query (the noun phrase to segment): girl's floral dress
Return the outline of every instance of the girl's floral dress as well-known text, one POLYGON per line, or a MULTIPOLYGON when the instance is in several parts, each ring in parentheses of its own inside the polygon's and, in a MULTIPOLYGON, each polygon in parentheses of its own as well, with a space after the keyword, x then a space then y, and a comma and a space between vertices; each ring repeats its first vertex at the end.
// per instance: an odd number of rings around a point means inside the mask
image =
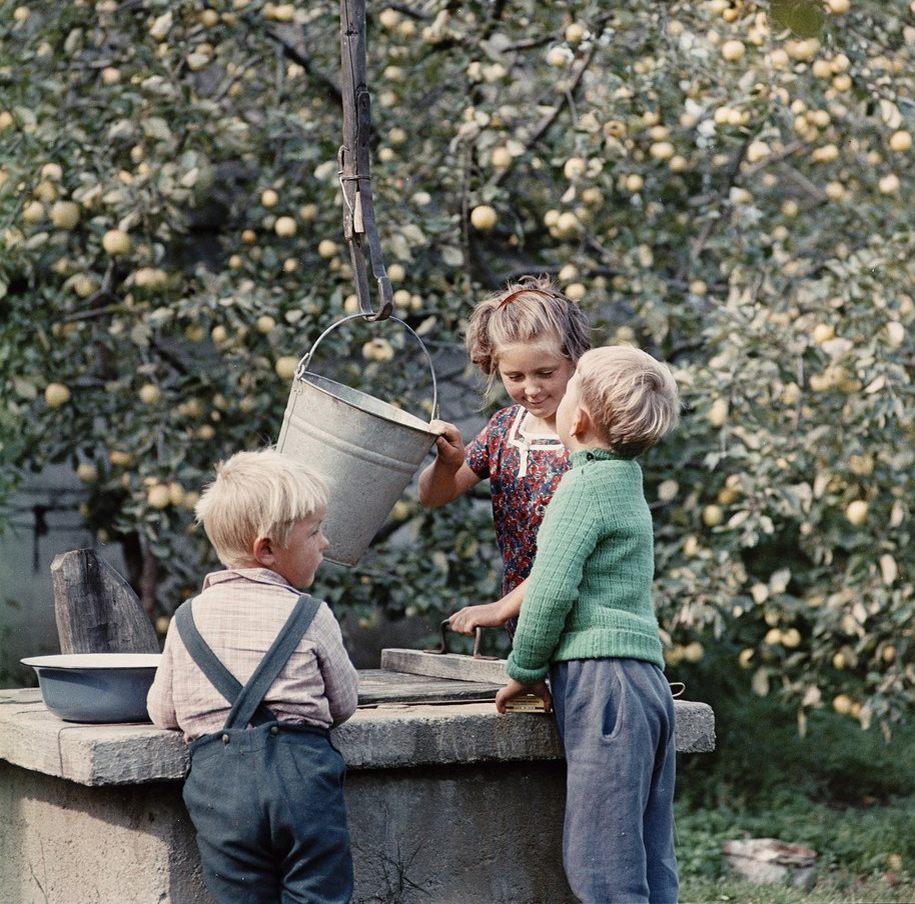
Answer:
POLYGON ((481 478, 489 480, 496 538, 503 560, 502 596, 528 577, 536 552, 536 537, 545 510, 562 476, 569 468, 568 452, 556 434, 551 432, 532 432, 528 426, 532 418, 523 407, 516 405, 498 411, 465 450, 468 466, 481 478))

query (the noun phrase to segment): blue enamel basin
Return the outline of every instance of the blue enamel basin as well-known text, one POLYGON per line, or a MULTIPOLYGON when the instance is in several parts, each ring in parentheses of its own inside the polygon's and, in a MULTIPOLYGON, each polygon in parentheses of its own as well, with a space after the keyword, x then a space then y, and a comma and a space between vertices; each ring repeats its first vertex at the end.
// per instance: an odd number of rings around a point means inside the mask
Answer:
POLYGON ((64 721, 93 723, 150 722, 146 706, 146 698, 162 654, 108 653, 89 653, 84 654, 62 654, 38 656, 21 659, 22 663, 35 668, 44 702, 49 711, 64 721))

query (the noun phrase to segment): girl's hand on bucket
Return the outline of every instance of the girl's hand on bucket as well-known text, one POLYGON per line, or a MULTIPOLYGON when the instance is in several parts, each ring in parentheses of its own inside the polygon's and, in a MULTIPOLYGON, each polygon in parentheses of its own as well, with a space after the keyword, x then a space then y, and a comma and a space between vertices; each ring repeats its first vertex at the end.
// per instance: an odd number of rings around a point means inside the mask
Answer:
POLYGON ((464 463, 464 445, 459 430, 455 425, 439 420, 434 420, 428 425, 431 432, 440 434, 436 442, 437 453, 442 462, 452 466, 456 469, 464 463))

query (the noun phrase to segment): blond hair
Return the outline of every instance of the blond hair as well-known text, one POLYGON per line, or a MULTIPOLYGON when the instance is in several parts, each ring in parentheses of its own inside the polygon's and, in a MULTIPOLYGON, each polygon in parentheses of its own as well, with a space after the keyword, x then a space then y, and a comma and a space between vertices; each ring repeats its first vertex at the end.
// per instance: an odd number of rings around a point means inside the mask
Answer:
POLYGON ((202 525, 221 562, 229 568, 251 561, 255 540, 268 536, 281 547, 285 547, 292 525, 327 505, 327 491, 323 480, 308 466, 271 448, 239 453, 216 465, 214 480, 207 486, 195 507, 196 522, 202 525))
POLYGON ((585 353, 578 362, 577 370, 579 399, 590 415, 593 427, 598 436, 613 452, 628 457, 635 457, 655 444, 678 423, 680 403, 676 383, 668 367, 641 350, 626 345, 595 349, 585 353))
POLYGON ((479 303, 470 317, 465 336, 465 345, 471 360, 487 378, 486 395, 488 400, 492 395, 497 373, 500 349, 512 344, 525 343, 544 350, 553 351, 575 363, 590 346, 590 328, 586 315, 576 303, 559 292, 547 278, 523 277, 501 291, 479 303))

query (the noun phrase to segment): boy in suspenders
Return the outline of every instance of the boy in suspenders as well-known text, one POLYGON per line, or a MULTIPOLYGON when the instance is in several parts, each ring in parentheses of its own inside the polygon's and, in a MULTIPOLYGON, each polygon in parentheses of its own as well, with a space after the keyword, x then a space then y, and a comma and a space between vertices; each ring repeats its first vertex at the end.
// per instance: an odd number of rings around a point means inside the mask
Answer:
POLYGON ((215 478, 197 503, 196 514, 225 569, 206 576, 199 596, 181 605, 169 626, 161 662, 147 700, 149 716, 159 727, 182 730, 190 745, 191 766, 184 787, 184 799, 195 827, 205 883, 218 904, 274 904, 279 901, 347 904, 353 889, 352 859, 343 798, 344 762, 329 739, 329 729, 347 720, 357 707, 358 676, 343 646, 339 624, 326 604, 300 592, 311 585, 327 544, 321 529, 327 503, 325 486, 310 468, 273 450, 239 453, 217 466, 215 478))

